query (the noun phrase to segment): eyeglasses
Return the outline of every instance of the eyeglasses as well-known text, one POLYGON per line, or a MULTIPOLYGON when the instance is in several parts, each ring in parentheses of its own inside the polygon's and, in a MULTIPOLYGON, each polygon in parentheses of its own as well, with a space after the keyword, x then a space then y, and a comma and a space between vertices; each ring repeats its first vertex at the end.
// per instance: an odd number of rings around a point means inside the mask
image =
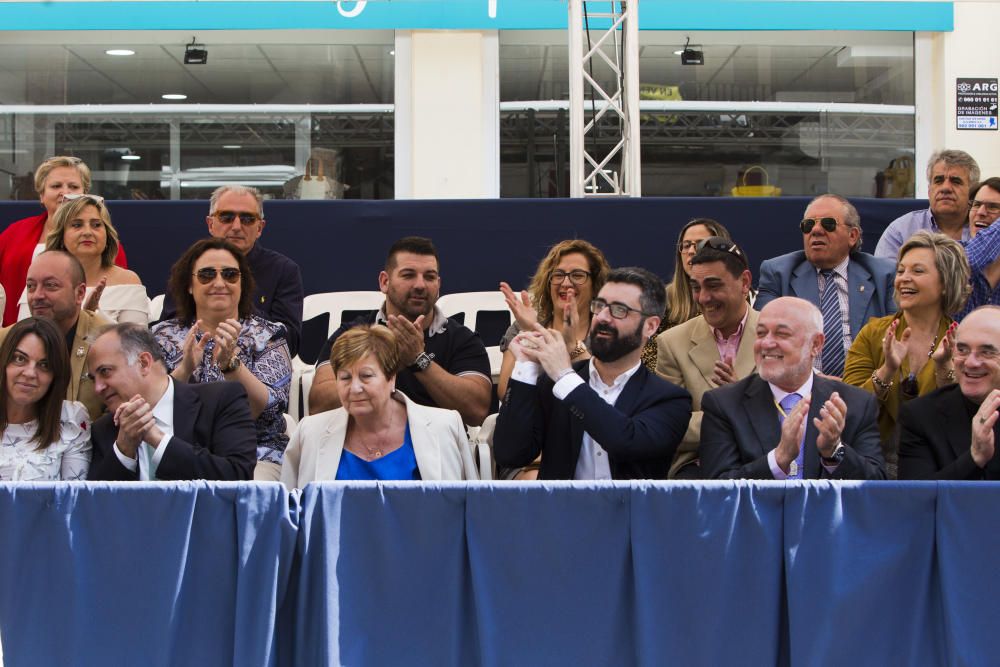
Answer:
POLYGON ((87 199, 91 200, 96 204, 100 205, 104 204, 105 200, 102 196, 86 193, 88 194, 80 193, 65 193, 63 196, 63 202, 74 201, 80 199, 87 199))
POLYGON ((551 273, 550 284, 557 285, 563 283, 567 276, 573 285, 578 286, 585 284, 590 277, 591 273, 581 270, 576 270, 568 272, 556 270, 551 273))
POLYGON ((703 249, 707 247, 714 250, 722 252, 726 252, 734 255, 740 259, 744 265, 747 265, 747 260, 742 250, 734 243, 721 237, 713 236, 698 241, 696 245, 696 250, 700 253, 703 249))
POLYGON ((831 233, 836 230, 838 223, 837 219, 830 217, 825 217, 821 218, 806 218, 801 221, 800 228, 803 234, 809 234, 818 222, 824 230, 831 233))
POLYGON ((970 200, 970 208, 974 210, 983 206, 989 215, 1000 215, 1000 202, 985 202, 977 200, 970 200))
POLYGON ((201 284, 207 285, 213 282, 220 273, 224 281, 231 284, 235 284, 239 281, 241 273, 240 269, 229 267, 222 268, 206 267, 197 271, 193 274, 201 284))
POLYGON ((686 240, 678 243, 678 251, 682 253, 692 250, 696 249, 699 241, 691 240, 686 240))
POLYGON ((596 298, 591 301, 590 306, 590 310, 593 315, 597 315, 602 312, 605 308, 608 308, 612 317, 616 319, 625 319, 631 312, 635 312, 645 317, 652 316, 649 314, 621 303, 607 303, 604 299, 596 298))
POLYGON ((218 221, 224 224, 230 224, 238 218, 240 222, 243 226, 251 226, 261 219, 256 213, 225 211, 218 211, 212 214, 218 221))

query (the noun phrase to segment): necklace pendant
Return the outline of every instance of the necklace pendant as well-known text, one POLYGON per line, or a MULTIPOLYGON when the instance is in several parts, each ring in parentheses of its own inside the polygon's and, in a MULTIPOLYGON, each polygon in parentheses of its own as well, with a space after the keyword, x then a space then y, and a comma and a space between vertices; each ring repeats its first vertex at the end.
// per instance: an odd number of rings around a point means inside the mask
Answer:
POLYGON ((380 450, 375 450, 375 451, 372 455, 373 459, 382 457, 383 455, 382 451, 380 450))
POLYGON ((791 461, 789 468, 789 477, 797 477, 799 472, 798 465, 796 461, 791 461))

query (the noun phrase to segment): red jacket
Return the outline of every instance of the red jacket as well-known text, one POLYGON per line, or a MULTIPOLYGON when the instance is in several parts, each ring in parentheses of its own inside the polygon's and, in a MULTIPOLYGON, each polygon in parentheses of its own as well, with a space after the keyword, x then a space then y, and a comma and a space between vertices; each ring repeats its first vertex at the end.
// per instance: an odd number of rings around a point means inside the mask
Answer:
MULTIPOLYGON (((47 211, 37 216, 30 217, 14 222, 0 234, 0 280, 6 293, 6 304, 3 315, 3 326, 9 326, 17 321, 18 309, 18 302, 25 288, 26 276, 35 248, 38 244, 47 219, 47 211)), ((123 247, 120 243, 115 261, 118 266, 128 268, 123 247)))

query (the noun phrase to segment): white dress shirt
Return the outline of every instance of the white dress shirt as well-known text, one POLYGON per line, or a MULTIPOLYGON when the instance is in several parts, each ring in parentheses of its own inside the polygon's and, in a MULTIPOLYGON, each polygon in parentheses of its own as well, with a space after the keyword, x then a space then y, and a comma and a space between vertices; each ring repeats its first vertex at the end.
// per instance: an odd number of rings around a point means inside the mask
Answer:
POLYGON ((154 448, 144 441, 140 443, 137 452, 137 459, 133 459, 123 454, 115 442, 113 449, 120 462, 129 470, 134 472, 138 469, 140 481, 154 481, 156 476, 150 477, 150 467, 155 471, 161 460, 173 434, 173 413, 174 391, 173 378, 168 378, 168 386, 162 397, 153 408, 153 415, 157 426, 164 434, 158 446, 154 448))
MULTIPOLYGON (((582 438, 581 448, 574 475, 575 480, 608 480, 612 479, 607 452, 585 431, 582 438)), ((605 384, 596 369, 592 358, 589 363, 589 386, 609 405, 614 405, 628 381, 640 367, 641 361, 615 378, 611 385, 605 384)), ((536 384, 541 371, 540 365, 533 362, 517 361, 512 372, 511 379, 530 384, 536 384)), ((553 386, 553 395, 561 402, 576 388, 585 382, 575 371, 562 376, 553 386)))

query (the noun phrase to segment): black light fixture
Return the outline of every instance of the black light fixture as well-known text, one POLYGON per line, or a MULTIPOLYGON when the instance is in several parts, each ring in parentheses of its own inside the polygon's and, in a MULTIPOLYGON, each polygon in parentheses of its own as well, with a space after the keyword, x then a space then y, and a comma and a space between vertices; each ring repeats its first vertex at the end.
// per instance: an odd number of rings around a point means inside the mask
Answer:
POLYGON ((184 63, 187 65, 202 65, 207 63, 208 53, 204 45, 196 43, 193 37, 192 42, 186 46, 184 57, 184 63))
POLYGON ((685 45, 680 54, 682 65, 704 65, 704 55, 703 51, 690 48, 690 38, 688 37, 685 45))

